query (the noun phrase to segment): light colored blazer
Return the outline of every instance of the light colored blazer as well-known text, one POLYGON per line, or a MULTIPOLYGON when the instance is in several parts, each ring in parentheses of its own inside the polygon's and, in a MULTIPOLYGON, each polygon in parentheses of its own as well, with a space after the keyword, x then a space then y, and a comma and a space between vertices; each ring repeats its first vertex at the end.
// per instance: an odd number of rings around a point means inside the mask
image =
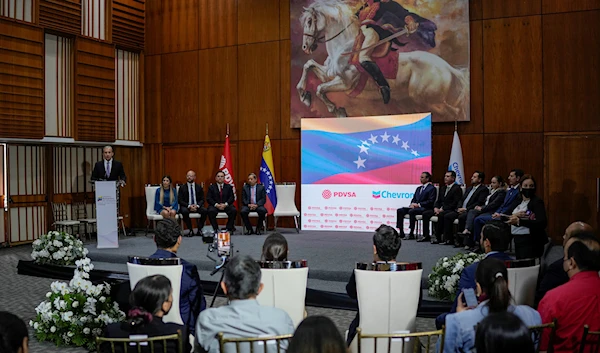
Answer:
MULTIPOLYGON (((270 336, 288 334, 293 334, 295 329, 292 320, 286 312, 280 309, 272 307, 262 306, 254 299, 248 299, 244 300, 232 300, 229 305, 216 308, 207 309, 201 312, 196 323, 196 329, 195 352, 219 353, 220 352, 217 334, 222 331, 225 337, 247 337, 270 336)), ((250 351, 249 344, 241 344, 240 349, 250 351)), ((231 347, 231 351, 235 351, 235 344, 227 344, 231 347)), ((287 343, 281 346, 287 350, 287 343)))
MULTIPOLYGON (((468 310, 458 313, 451 314, 446 317, 446 330, 444 344, 444 353, 451 352, 475 352, 475 332, 474 327, 488 315, 489 310, 487 300, 480 303, 478 307, 471 310, 468 310)), ((541 316, 537 311, 526 305, 517 305, 519 306, 510 305, 508 311, 513 313, 517 316, 524 322, 526 326, 530 326, 541 325, 541 316)))

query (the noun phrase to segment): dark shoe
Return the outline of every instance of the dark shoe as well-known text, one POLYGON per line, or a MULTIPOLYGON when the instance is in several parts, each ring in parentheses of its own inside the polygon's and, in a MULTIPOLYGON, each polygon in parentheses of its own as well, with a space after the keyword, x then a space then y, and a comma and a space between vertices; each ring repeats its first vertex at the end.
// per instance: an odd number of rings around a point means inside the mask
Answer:
POLYGON ((429 237, 422 237, 418 239, 417 242, 427 242, 431 240, 431 238, 429 237))
POLYGON ((460 248, 463 246, 458 242, 454 242, 454 248, 460 248))
POLYGON ((430 242, 432 244, 440 244, 439 240, 436 238, 432 238, 430 242))
POLYGON ((261 228, 257 228, 255 234, 258 235, 262 235, 263 233, 261 228))
POLYGON ((248 229, 243 233, 246 235, 251 235, 253 234, 253 230, 252 229, 248 229))
POLYGON ((443 242, 443 245, 454 245, 454 242, 449 240, 447 240, 443 242))

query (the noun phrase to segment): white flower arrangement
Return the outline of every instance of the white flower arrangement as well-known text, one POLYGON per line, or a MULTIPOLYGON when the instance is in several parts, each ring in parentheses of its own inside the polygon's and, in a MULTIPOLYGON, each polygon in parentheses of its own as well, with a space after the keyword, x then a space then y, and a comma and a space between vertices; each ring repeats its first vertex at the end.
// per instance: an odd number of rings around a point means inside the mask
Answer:
POLYGON ((82 241, 71 235, 64 232, 50 231, 33 242, 33 249, 31 256, 37 264, 70 265, 74 265, 77 260, 86 258, 88 251, 84 246, 82 241))
POLYGON ((102 334, 103 330, 108 324, 125 320, 125 315, 119 308, 118 304, 110 299, 110 285, 106 283, 95 285, 89 280, 89 273, 94 267, 89 258, 85 257, 74 262, 77 267, 74 272, 74 276, 68 284, 64 282, 52 282, 51 291, 46 294, 46 299, 36 307, 36 317, 28 323, 34 329, 37 339, 41 341, 52 341, 58 346, 66 345, 81 346, 93 351, 96 345, 95 336, 102 334))
POLYGON ((471 252, 467 254, 458 254, 452 257, 446 257, 439 259, 428 277, 429 286, 428 291, 429 295, 440 300, 448 300, 453 301, 456 296, 457 286, 462 272, 464 268, 484 258, 484 255, 479 255, 471 252))

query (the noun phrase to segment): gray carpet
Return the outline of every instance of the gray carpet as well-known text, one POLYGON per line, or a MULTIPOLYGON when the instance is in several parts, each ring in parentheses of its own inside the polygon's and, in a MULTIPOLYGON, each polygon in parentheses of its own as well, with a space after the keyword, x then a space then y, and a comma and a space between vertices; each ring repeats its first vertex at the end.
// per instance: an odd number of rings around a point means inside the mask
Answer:
MULTIPOLYGON (((355 233, 302 231, 299 235, 292 229, 278 229, 286 237, 290 251, 288 258, 292 260, 307 259, 309 268, 309 288, 338 292, 345 292, 345 284, 348 280, 356 263, 373 261, 372 233, 355 233)), ((128 255, 147 256, 153 253, 156 248, 151 236, 146 237, 142 234, 135 237, 120 238, 118 249, 97 249, 94 243, 88 243, 89 255, 99 269, 126 271, 125 265, 128 255), (119 264, 116 268, 109 264, 119 264)), ((462 251, 451 246, 435 245, 428 243, 418 243, 414 240, 402 241, 402 246, 397 260, 407 262, 421 262, 423 266, 423 283, 438 259, 445 256, 451 256, 462 251)), ((207 245, 202 243, 201 237, 185 237, 178 252, 179 256, 196 265, 201 272, 201 279, 210 280, 208 274, 214 267, 214 262, 207 257, 207 245)), ((260 258, 262 245, 267 235, 253 236, 235 235, 231 239, 237 254, 249 255, 256 259, 260 258)))

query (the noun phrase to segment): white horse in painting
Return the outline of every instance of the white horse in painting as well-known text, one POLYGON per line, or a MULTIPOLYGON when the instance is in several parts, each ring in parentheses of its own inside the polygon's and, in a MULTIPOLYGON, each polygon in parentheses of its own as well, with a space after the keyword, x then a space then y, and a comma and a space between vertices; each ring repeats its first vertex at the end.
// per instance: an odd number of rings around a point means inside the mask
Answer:
MULTIPOLYGON (((348 95, 358 83, 361 74, 355 66, 350 63, 350 55, 344 54, 352 51, 354 41, 359 32, 359 24, 353 13, 352 8, 342 0, 316 0, 310 6, 305 7, 300 19, 303 29, 303 38, 302 49, 307 54, 311 54, 319 43, 325 43, 328 56, 323 65, 310 58, 304 65, 302 76, 296 87, 301 101, 307 106, 311 105, 311 94, 306 88, 308 73, 312 71, 322 83, 316 88, 316 94, 323 102, 329 111, 339 117, 347 117, 346 108, 337 106, 326 95, 331 92, 344 92, 348 95)), ((392 97, 399 100, 409 98, 414 105, 415 112, 433 112, 452 120, 466 120, 469 95, 469 70, 455 69, 439 56, 425 51, 399 52, 398 72, 395 79, 388 79, 392 97)), ((379 88, 370 78, 366 86, 356 98, 381 101, 379 88)))

